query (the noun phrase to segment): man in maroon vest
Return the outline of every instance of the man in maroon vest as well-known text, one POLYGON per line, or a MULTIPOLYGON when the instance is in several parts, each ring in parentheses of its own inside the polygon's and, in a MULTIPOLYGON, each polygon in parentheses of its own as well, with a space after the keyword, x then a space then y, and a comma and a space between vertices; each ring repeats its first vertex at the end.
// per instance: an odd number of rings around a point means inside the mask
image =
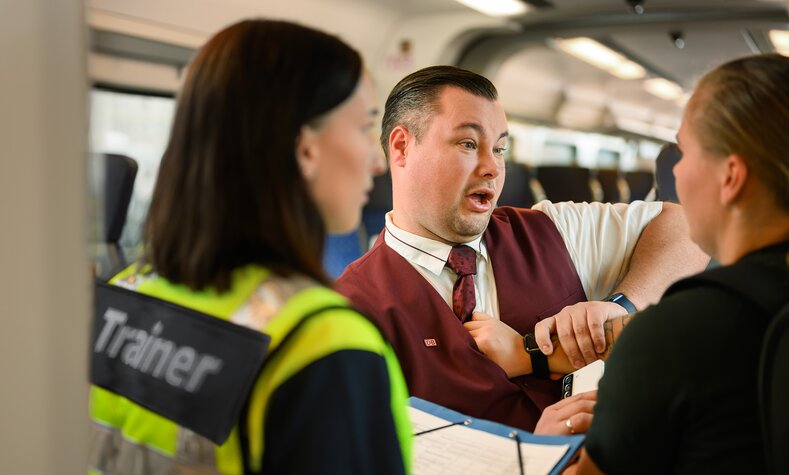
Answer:
MULTIPOLYGON (((493 85, 482 76, 455 67, 441 66, 422 69, 404 78, 392 91, 386 103, 381 140, 390 162, 394 209, 386 216, 386 227, 370 251, 348 267, 337 283, 338 290, 378 323, 398 354, 411 394, 461 412, 542 433, 564 433, 584 430, 590 424, 594 393, 558 402, 560 388, 547 373, 572 371, 563 353, 578 367, 594 353, 602 324, 607 318, 626 314, 621 298, 638 307, 657 300, 668 283, 703 266, 692 245, 677 236, 683 222, 681 212, 658 203, 624 205, 539 203, 534 209, 494 208, 504 182, 504 154, 508 138, 507 121, 493 85), (532 367, 518 369, 513 379, 495 362, 508 356, 482 354, 474 337, 495 337, 500 330, 528 334, 540 320, 563 322, 558 330, 578 334, 568 340, 577 346, 561 347, 547 361, 540 351, 529 353, 532 367), (599 300, 614 291, 623 294, 618 302, 587 302, 587 298, 599 300), (572 429, 565 422, 574 416, 572 429)), ((525 351, 522 344, 508 351, 525 351)))

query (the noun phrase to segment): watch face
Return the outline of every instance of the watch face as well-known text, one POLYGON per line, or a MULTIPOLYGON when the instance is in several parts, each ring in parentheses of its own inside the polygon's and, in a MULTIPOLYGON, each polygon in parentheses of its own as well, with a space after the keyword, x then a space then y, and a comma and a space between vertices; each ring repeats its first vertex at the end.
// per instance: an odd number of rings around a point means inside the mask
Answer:
POLYGON ((536 339, 535 335, 533 333, 529 333, 524 336, 524 347, 527 352, 535 352, 540 351, 536 339))

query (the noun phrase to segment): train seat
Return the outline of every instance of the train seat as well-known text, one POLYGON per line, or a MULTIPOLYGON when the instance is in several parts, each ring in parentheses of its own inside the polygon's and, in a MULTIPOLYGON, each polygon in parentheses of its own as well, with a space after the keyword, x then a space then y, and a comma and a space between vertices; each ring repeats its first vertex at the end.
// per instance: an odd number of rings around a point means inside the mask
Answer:
POLYGON ((656 180, 657 198, 661 201, 667 201, 677 203, 679 202, 675 186, 675 178, 673 174, 673 166, 680 160, 681 156, 678 146, 674 143, 667 143, 661 149, 656 159, 656 180))
POLYGON ((538 200, 533 185, 534 177, 532 172, 528 165, 516 162, 508 161, 505 166, 506 180, 501 194, 497 203, 500 206, 508 206, 525 208, 529 208, 535 204, 538 200))
POLYGON ((362 235, 361 228, 358 228, 350 233, 338 234, 327 234, 324 247, 323 266, 327 274, 333 279, 338 278, 349 264, 360 257, 366 251, 366 247, 363 243, 364 239, 362 235))
POLYGON ((103 154, 105 164, 104 185, 104 218, 102 233, 106 254, 100 261, 100 275, 109 275, 119 270, 128 264, 120 244, 120 240, 125 223, 138 169, 137 162, 128 156, 117 154, 103 154))
POLYGON ((596 177, 601 186, 603 196, 601 201, 609 203, 629 202, 630 192, 629 187, 626 181, 622 176, 619 170, 613 169, 599 169, 597 173, 596 177))
POLYGON ((640 200, 644 200, 654 187, 654 175, 652 172, 639 170, 640 171, 631 171, 625 173, 625 179, 630 190, 630 201, 640 200))
POLYGON ((537 168, 537 178, 545 193, 548 200, 555 202, 565 201, 588 202, 596 201, 595 193, 591 181, 593 180, 589 169, 584 167, 552 166, 541 166, 537 168))
POLYGON ((362 224, 365 240, 369 241, 379 234, 384 227, 386 213, 392 210, 393 206, 392 197, 392 189, 391 176, 389 170, 387 172, 374 178, 373 188, 370 194, 368 203, 364 207, 362 211, 362 224))

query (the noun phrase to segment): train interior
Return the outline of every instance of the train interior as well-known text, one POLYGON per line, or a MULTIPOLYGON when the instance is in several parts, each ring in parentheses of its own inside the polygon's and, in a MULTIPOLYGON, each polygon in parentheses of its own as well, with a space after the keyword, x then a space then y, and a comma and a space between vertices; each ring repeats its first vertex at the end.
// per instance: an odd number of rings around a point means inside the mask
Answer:
MULTIPOLYGON (((633 1, 565 0, 524 2, 524 13, 492 17, 453 0, 407 1, 295 2, 299 8, 264 8, 239 2, 212 14, 182 15, 185 6, 95 0, 87 4, 86 16, 89 29, 90 148, 100 162, 106 154, 131 157, 138 164, 128 202, 96 193, 97 207, 104 206, 105 225, 93 248, 101 274, 139 255, 140 231, 167 136, 179 80, 195 50, 214 31, 234 19, 249 16, 276 16, 323 28, 346 39, 361 51, 376 82, 381 104, 392 85, 410 71, 432 64, 454 64, 483 73, 495 83, 510 121, 507 179, 499 205, 528 207, 540 200, 622 202, 649 199, 673 199, 671 149, 661 149, 674 140, 683 107, 700 73, 723 60, 752 53, 775 51, 787 21, 786 7, 780 2, 748 1, 633 1), (112 215, 125 214, 127 224, 120 234, 110 232, 112 215), (608 70, 582 54, 587 49, 615 66, 608 70)), ((364 252, 383 226, 383 215, 392 207, 387 175, 378 178, 359 231, 327 238, 325 266, 334 277, 364 252)), ((101 179, 113 180, 113 164, 92 163, 98 192, 101 179)))
MULTIPOLYGON (((168 135, 180 81, 195 51, 217 30, 244 17, 284 18, 335 33, 360 51, 375 82, 379 105, 399 79, 416 69, 435 64, 453 64, 482 73, 494 82, 508 116, 511 140, 507 151, 506 182, 499 204, 527 207, 542 199, 611 202, 676 199, 671 168, 678 158, 673 144, 684 106, 700 74, 724 61, 748 54, 778 52, 789 55, 789 3, 779 0, 516 0, 513 12, 482 12, 456 0, 143 0, 28 1, 14 3, 0 19, 4 65, 0 133, 4 150, 1 208, 12 224, 2 226, 6 266, 2 273, 4 329, 0 353, 9 382, 0 409, 5 427, 2 436, 25 442, 7 458, 14 473, 76 473, 84 468, 86 387, 72 384, 85 378, 91 275, 106 275, 140 255, 140 231, 168 135), (40 409, 20 412, 17 408, 32 403, 40 409)), ((391 186, 386 175, 378 177, 358 232, 328 237, 325 266, 334 277, 367 249, 391 207, 391 186)))

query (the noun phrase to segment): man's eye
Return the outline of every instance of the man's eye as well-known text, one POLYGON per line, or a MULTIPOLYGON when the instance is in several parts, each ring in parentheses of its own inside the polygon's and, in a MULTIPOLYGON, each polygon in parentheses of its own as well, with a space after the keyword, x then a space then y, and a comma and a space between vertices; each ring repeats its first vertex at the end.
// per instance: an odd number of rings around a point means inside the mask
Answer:
POLYGON ((469 150, 474 150, 477 148, 475 143, 473 142, 468 141, 466 142, 461 142, 461 146, 466 149, 469 150))
POLYGON ((493 149, 495 155, 500 156, 504 155, 507 149, 506 147, 495 147, 494 150, 493 149))

